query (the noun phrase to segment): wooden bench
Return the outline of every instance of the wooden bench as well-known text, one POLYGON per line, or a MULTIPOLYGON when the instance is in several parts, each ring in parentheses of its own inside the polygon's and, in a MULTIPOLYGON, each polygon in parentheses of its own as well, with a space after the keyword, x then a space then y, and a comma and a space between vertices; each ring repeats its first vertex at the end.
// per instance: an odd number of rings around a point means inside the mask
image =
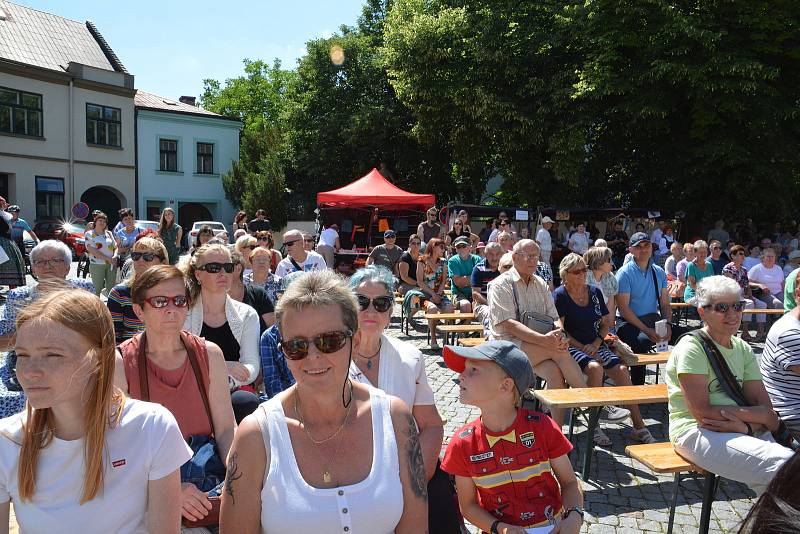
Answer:
POLYGON ((475 318, 475 314, 472 312, 465 313, 461 312, 454 312, 450 313, 425 313, 425 320, 432 320, 449 321, 462 320, 471 321, 475 318))
POLYGON ((629 367, 639 366, 656 365, 656 370, 655 383, 659 382, 660 368, 660 364, 666 364, 672 351, 667 351, 665 352, 661 352, 641 354, 635 354, 633 359, 628 358, 625 362, 629 367))
POLYGON ((600 411, 604 406, 613 405, 634 405, 667 402, 667 384, 648 384, 644 385, 604 387, 536 390, 534 394, 542 403, 553 408, 563 408, 572 410, 574 408, 590 408, 587 427, 586 440, 581 476, 584 481, 588 480, 591 461, 591 454, 594 446, 593 435, 599 420, 600 411))
POLYGON ((716 486, 716 475, 705 471, 682 457, 676 452, 670 442, 648 444, 626 446, 625 454, 638 461, 656 473, 674 473, 674 482, 669 517, 667 534, 671 534, 673 529, 675 511, 681 474, 688 472, 693 472, 705 475, 699 530, 700 534, 707 534, 709 529, 711 509, 714 498, 716 486))
POLYGON ((484 329, 483 324, 446 324, 437 327, 437 331, 444 334, 444 343, 447 344, 455 344, 459 335, 473 333, 482 333, 484 329), (452 337, 452 343, 450 341, 452 337))

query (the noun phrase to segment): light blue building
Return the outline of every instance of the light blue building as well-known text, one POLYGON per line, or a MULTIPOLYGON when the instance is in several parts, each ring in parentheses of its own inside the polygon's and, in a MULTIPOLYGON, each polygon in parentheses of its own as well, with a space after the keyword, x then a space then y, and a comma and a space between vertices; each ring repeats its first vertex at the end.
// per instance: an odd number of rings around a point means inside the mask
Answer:
POLYGON ((187 234, 195 220, 212 220, 222 222, 228 228, 236 211, 225 197, 221 176, 231 170, 233 162, 239 160, 239 133, 242 125, 240 121, 224 117, 195 106, 193 97, 183 97, 177 101, 138 90, 135 99, 137 151, 137 218, 157 221, 162 210, 168 206, 175 210, 178 222, 187 234))

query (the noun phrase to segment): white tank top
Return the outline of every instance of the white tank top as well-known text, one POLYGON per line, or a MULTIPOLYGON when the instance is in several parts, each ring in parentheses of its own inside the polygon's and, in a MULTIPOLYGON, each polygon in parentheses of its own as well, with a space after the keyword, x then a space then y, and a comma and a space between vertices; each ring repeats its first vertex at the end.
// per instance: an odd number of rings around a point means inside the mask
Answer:
POLYGON ((370 387, 373 440, 373 456, 371 470, 367 478, 353 485, 322 489, 310 486, 301 475, 291 443, 282 405, 277 397, 259 406, 255 414, 264 438, 269 437, 270 465, 261 494, 261 533, 266 534, 278 533, 305 534, 392 534, 403 512, 403 498, 396 441, 390 413, 389 399, 383 391, 370 387))

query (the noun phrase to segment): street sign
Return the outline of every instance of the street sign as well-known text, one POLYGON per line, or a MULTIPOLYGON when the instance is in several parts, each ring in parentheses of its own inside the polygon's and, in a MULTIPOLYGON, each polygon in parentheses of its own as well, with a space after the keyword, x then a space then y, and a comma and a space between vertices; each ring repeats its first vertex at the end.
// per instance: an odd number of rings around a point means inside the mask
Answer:
POLYGON ((79 219, 85 219, 89 216, 90 210, 89 205, 83 202, 79 202, 74 204, 71 211, 73 216, 79 219))

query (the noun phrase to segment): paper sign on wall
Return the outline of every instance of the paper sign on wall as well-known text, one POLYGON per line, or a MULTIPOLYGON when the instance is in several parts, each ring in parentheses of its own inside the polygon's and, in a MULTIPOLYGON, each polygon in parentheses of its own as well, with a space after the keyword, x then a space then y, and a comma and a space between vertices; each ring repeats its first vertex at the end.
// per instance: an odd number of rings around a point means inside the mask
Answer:
POLYGON ((527 221, 528 219, 528 211, 526 210, 516 210, 515 215, 515 220, 522 221, 527 221))

